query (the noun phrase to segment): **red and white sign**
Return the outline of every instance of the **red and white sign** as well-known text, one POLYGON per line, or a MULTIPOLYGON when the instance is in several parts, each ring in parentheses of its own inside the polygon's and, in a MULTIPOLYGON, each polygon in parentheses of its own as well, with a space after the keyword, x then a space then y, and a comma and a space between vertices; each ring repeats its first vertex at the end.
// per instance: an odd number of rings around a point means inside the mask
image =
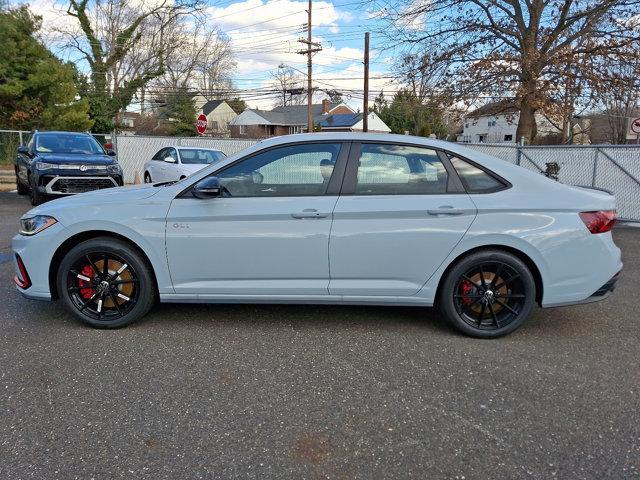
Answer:
POLYGON ((207 118, 204 114, 200 114, 197 119, 196 122, 196 128, 199 134, 203 136, 206 131, 208 123, 207 118))
POLYGON ((639 133, 640 135, 640 118, 633 118, 635 119, 631 119, 629 126, 630 133, 638 135, 639 133))

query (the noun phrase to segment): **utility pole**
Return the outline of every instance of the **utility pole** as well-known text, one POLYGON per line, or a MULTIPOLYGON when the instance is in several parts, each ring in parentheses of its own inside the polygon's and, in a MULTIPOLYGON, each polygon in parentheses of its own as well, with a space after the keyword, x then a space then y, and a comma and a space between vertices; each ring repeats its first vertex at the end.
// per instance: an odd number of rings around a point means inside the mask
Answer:
POLYGON ((322 50, 320 43, 314 42, 312 40, 312 0, 309 0, 307 14, 308 12, 308 24, 306 25, 307 31, 307 40, 299 39, 298 41, 307 45, 307 49, 299 51, 296 53, 307 55, 308 85, 307 92, 308 90, 308 133, 313 132, 314 124, 313 126, 312 96, 312 54, 322 50))
POLYGON ((369 85, 369 32, 365 32, 364 57, 364 94, 363 117, 363 132, 368 132, 368 121, 369 107, 368 103, 369 85))

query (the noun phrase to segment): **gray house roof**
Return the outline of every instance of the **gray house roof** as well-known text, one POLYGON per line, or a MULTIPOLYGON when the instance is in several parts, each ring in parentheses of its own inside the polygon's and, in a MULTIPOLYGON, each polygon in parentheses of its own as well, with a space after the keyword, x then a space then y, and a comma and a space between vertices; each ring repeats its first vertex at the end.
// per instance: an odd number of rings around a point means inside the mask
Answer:
POLYGON ((210 100, 205 103, 202 107, 203 115, 207 115, 213 111, 220 105, 225 102, 223 101, 225 100, 210 100))
MULTIPOLYGON (((287 125, 306 125, 308 120, 308 114, 307 105, 295 105, 291 106, 282 106, 274 108, 271 112, 283 113, 285 121, 287 125)), ((322 104, 312 104, 312 112, 314 121, 323 114, 322 112, 323 106, 322 104)), ((329 111, 341 104, 339 103, 331 103, 329 106, 329 111)))

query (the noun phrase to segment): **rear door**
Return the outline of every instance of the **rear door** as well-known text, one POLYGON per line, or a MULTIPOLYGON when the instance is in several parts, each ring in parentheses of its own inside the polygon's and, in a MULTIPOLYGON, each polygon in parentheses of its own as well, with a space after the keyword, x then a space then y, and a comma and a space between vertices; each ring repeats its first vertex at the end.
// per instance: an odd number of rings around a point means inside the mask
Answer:
POLYGON ((431 148, 397 143, 364 143, 353 145, 345 176, 342 193, 335 207, 329 248, 331 277, 329 289, 331 294, 366 296, 408 296, 416 294, 462 238, 476 216, 476 209, 445 155, 431 148))

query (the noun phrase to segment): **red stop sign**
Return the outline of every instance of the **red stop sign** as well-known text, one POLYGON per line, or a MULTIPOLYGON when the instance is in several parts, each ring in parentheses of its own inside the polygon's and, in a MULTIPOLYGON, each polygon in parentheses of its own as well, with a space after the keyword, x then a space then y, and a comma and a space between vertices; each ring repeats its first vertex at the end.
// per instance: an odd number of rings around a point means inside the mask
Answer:
POLYGON ((207 118, 204 114, 200 114, 197 119, 196 122, 196 128, 199 134, 202 135, 204 134, 207 128, 208 122, 207 123, 207 118))

